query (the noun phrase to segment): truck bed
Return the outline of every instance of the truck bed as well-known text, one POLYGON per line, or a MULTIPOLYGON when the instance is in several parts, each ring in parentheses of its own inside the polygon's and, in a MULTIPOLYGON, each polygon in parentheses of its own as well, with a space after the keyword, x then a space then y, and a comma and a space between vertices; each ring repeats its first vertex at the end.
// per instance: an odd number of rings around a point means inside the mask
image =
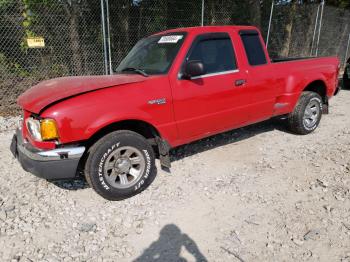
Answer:
POLYGON ((292 61, 305 60, 317 58, 318 57, 287 57, 285 58, 272 58, 271 61, 273 63, 285 62, 292 61))

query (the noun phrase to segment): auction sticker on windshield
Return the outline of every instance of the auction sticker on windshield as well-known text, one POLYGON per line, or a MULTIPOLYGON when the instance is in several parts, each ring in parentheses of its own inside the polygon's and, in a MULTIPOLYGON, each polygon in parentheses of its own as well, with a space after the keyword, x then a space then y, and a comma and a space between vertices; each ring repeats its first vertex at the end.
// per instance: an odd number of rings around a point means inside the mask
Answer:
POLYGON ((183 35, 169 35, 167 36, 162 36, 158 42, 159 43, 176 43, 183 38, 183 35))

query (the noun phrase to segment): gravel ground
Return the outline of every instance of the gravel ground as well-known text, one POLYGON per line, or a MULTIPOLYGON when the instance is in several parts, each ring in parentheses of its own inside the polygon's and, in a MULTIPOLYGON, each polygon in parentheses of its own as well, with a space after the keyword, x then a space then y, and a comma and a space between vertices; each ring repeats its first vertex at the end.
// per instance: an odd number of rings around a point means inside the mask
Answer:
MULTIPOLYGON (((324 117, 317 132, 307 136, 297 136, 286 132, 282 126, 271 121, 226 133, 179 148, 173 152, 173 166, 170 173, 159 170, 155 182, 142 194, 120 202, 107 202, 92 191, 84 181, 64 182, 53 184, 37 178, 23 171, 8 150, 13 131, 1 131, 0 139, 0 261, 192 261, 350 261, 350 119, 348 115, 350 108, 350 91, 344 91, 332 100, 331 114, 324 117)), ((16 120, 0 118, 1 126, 11 128, 16 120)))

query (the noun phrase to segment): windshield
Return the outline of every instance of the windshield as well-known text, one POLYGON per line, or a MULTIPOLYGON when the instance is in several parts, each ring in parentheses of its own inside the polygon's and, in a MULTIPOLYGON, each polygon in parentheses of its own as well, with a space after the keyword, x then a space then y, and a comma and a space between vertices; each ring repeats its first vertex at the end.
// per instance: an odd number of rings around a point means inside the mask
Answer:
POLYGON ((132 49, 128 54, 122 61, 115 71, 118 73, 127 73, 140 71, 146 73, 147 75, 158 74, 166 74, 171 66, 183 42, 185 37, 185 33, 174 33, 165 35, 153 36, 140 40, 132 49))

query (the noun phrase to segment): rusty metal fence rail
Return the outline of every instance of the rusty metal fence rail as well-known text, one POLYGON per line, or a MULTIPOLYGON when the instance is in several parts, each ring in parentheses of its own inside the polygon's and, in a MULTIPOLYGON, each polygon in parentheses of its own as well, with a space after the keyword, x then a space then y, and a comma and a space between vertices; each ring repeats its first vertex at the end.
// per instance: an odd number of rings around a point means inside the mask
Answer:
POLYGON ((72 75, 89 75, 110 74, 135 43, 141 38, 155 32, 171 28, 206 25, 248 24, 258 26, 269 43, 268 48, 272 57, 291 56, 338 55, 343 63, 350 54, 350 9, 335 8, 322 1, 271 0, 255 1, 221 0, 117 0, 113 1, 103 0, 47 0, 43 1, 31 0, 0 0, 0 115, 15 114, 19 112, 15 102, 18 95, 31 86, 44 79, 72 75))

